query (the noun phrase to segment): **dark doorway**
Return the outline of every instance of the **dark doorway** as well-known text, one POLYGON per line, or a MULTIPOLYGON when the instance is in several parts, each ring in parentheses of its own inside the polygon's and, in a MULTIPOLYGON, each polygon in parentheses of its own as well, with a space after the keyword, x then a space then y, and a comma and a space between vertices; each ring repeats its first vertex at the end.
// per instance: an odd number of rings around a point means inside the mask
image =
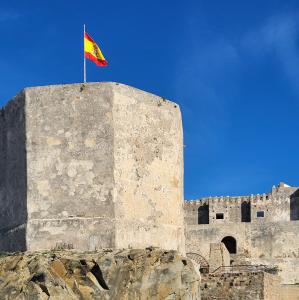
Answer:
POLYGON ((290 196, 290 220, 299 220, 299 189, 290 196))
POLYGON ((209 205, 207 204, 203 204, 205 205, 201 205, 198 209, 198 224, 209 224, 209 205))
POLYGON ((223 238, 221 242, 225 244, 226 247, 229 252, 229 253, 233 254, 237 253, 237 246, 236 239, 230 236, 227 236, 223 238))
POLYGON ((251 203, 249 202, 242 202, 241 207, 241 222, 251 222, 251 203))

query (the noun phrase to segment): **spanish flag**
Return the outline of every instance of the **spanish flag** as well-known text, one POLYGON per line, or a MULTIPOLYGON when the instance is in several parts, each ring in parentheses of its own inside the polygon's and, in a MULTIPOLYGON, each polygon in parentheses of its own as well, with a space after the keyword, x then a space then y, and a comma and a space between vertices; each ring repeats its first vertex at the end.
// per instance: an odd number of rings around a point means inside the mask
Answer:
POLYGON ((106 66, 109 64, 108 63, 105 59, 99 47, 91 37, 85 32, 84 33, 84 48, 85 58, 89 59, 94 62, 97 66, 106 66))

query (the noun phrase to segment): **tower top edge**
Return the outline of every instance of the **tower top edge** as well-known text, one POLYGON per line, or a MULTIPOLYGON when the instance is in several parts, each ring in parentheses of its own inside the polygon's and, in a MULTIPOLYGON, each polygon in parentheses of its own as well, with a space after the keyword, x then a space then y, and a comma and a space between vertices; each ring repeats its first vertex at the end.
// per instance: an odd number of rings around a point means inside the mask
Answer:
POLYGON ((148 98, 152 99, 159 106, 165 104, 169 105, 175 108, 180 110, 180 106, 174 101, 162 96, 128 85, 121 83, 109 81, 105 82, 95 82, 79 83, 57 84, 46 85, 36 86, 32 86, 26 87, 20 90, 3 104, 1 107, 1 109, 5 108, 8 104, 12 102, 22 94, 26 96, 31 93, 42 92, 47 92, 45 91, 54 92, 57 90, 61 91, 72 92, 73 88, 75 93, 76 91, 81 92, 85 89, 89 89, 89 88, 94 90, 106 88, 116 93, 125 94, 130 97, 133 97, 138 99, 138 95, 140 95, 141 99, 148 98))

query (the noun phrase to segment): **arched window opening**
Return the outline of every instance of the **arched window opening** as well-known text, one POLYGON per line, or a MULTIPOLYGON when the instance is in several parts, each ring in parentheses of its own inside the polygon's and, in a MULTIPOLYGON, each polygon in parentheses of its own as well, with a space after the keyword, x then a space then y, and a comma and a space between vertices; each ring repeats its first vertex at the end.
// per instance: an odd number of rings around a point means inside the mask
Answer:
POLYGON ((244 222, 251 222, 251 206, 250 202, 248 202, 244 201, 243 203, 242 201, 241 208, 241 221, 244 222))
POLYGON ((209 206, 208 204, 204 204, 200 206, 199 205, 198 212, 198 224, 209 224, 209 206))
POLYGON ((230 254, 236 254, 237 252, 237 246, 236 239, 231 236, 227 236, 223 238, 221 242, 224 243, 227 249, 230 254))

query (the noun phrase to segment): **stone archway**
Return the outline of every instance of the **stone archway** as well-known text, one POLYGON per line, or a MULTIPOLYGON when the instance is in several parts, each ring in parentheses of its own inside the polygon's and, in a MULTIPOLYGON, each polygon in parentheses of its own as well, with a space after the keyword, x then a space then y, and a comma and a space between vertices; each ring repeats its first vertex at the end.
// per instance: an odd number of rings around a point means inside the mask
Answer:
POLYGON ((209 271, 209 264, 208 262, 201 254, 197 253, 186 253, 186 256, 190 259, 192 260, 200 266, 200 269, 199 269, 201 273, 208 273, 209 271))
POLYGON ((236 254, 237 252, 237 243, 235 238, 231 236, 227 236, 225 237, 220 241, 225 244, 226 247, 230 254, 236 254))

